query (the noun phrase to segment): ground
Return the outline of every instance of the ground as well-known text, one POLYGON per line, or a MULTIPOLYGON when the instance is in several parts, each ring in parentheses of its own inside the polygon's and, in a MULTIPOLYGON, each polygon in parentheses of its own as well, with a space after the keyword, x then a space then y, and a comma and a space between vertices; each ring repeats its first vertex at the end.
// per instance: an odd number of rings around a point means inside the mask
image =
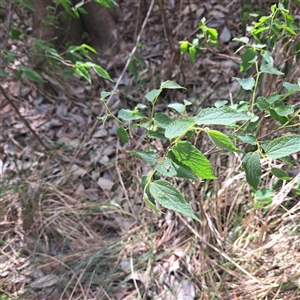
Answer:
MULTIPOLYGON (((125 151, 143 147, 143 132, 136 131, 131 143, 123 145, 117 138, 118 123, 111 117, 104 124, 96 118, 104 115, 105 109, 99 98, 102 91, 114 91, 107 104, 115 115, 120 108, 133 108, 139 103, 148 104, 144 96, 149 91, 158 87, 162 81, 173 80, 186 87, 186 91, 164 93, 158 105, 158 110, 165 111, 169 103, 182 102, 184 98, 193 103, 191 113, 198 113, 202 108, 213 106, 216 100, 237 101, 239 86, 232 78, 239 75, 240 56, 235 53, 239 45, 231 38, 242 36, 248 21, 242 11, 254 9, 268 10, 268 3, 255 3, 251 7, 240 1, 169 1, 119 1, 120 13, 116 40, 112 48, 98 56, 98 63, 106 69, 114 80, 112 84, 92 74, 92 86, 78 78, 66 81, 58 74, 45 71, 40 73, 48 84, 42 85, 26 81, 24 85, 15 78, 0 82, 4 93, 0 94, 1 104, 0 171, 1 177, 0 224, 1 243, 0 264, 0 299, 236 299, 300 299, 299 182, 297 171, 291 181, 285 183, 285 194, 278 193, 276 197, 289 203, 284 212, 278 208, 266 214, 265 210, 254 206, 251 191, 245 181, 245 175, 240 165, 240 155, 211 154, 218 180, 199 182, 174 181, 201 217, 201 223, 164 209, 162 214, 155 213, 144 203, 140 185, 141 176, 147 173, 147 165, 125 151), (208 26, 218 29, 220 37, 220 47, 207 49, 199 55, 192 67, 187 55, 179 56, 179 41, 192 39, 198 32, 198 23, 204 16, 208 26), (125 67, 131 54, 135 56, 135 64, 125 67), (16 105, 19 115, 4 94, 16 105), (25 118, 36 135, 32 134, 24 120, 25 118)), ((20 63, 27 62, 30 39, 7 42, 10 49, 22 54, 20 63)), ((275 178, 271 176, 266 179, 269 186, 276 185, 275 178)), ((299 155, 294 154, 295 169, 299 168, 299 155)), ((265 84, 263 93, 267 94, 271 85, 265 84)), ((14 11, 12 17, 23 20, 14 11)), ((207 141, 202 140, 204 147, 209 146, 207 141)), ((299 8, 294 5, 295 16, 299 8)))

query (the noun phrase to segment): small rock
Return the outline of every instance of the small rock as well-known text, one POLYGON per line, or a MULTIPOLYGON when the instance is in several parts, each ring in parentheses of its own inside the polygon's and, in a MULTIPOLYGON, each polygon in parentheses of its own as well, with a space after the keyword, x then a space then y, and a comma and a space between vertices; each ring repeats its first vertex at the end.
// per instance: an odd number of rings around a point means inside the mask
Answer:
POLYGON ((102 189, 106 191, 110 191, 112 188, 114 184, 111 180, 107 179, 102 177, 103 178, 99 178, 97 182, 98 184, 101 188, 102 189))

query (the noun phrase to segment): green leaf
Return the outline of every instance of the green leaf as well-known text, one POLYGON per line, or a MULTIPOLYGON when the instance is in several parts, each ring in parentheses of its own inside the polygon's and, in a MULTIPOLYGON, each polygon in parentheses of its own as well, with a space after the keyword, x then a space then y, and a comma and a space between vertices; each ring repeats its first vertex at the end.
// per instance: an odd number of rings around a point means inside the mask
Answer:
POLYGON ((13 72, 17 79, 23 84, 24 84, 24 81, 21 74, 19 70, 15 69, 14 68, 13 72))
POLYGON ((148 101, 152 102, 155 101, 162 91, 162 89, 156 89, 152 90, 150 92, 146 93, 145 97, 148 101))
POLYGON ((200 221, 194 214, 192 210, 182 194, 170 183, 166 181, 160 180, 152 182, 149 186, 149 190, 152 195, 160 205, 164 207, 188 216, 198 221, 200 221))
POLYGON ((157 126, 161 128, 166 129, 168 125, 172 123, 172 119, 170 117, 163 113, 157 113, 154 118, 155 121, 157 126))
POLYGON ((184 105, 180 103, 174 103, 170 104, 167 106, 173 109, 179 113, 183 113, 185 110, 185 105, 184 105))
POLYGON ((168 125, 165 131, 165 137, 169 139, 171 139, 182 135, 186 132, 193 128, 195 122, 191 120, 179 119, 180 120, 175 120, 175 121, 168 125))
POLYGON ((279 105, 281 106, 274 107, 275 112, 279 115, 282 116, 287 116, 294 113, 294 108, 291 106, 279 105))
POLYGON ((233 42, 234 41, 240 42, 246 44, 249 42, 249 38, 247 37, 241 37, 239 38, 233 38, 233 42))
POLYGON ((194 118, 197 125, 231 125, 238 121, 243 121, 251 119, 251 118, 252 117, 245 113, 238 112, 232 109, 223 107, 224 108, 209 108, 201 110, 201 112, 194 118))
POLYGON ((164 136, 165 135, 157 131, 148 130, 148 137, 151 139, 159 139, 166 140, 168 139, 164 136))
POLYGON ((260 65, 260 70, 262 73, 266 73, 281 76, 279 75, 284 75, 284 73, 278 70, 274 67, 270 65, 268 65, 263 59, 261 66, 260 65))
POLYGON ((259 96, 256 100, 257 107, 262 111, 268 108, 268 106, 269 108, 271 104, 269 103, 265 97, 260 96, 260 98, 259 96))
POLYGON ((251 145, 256 145, 256 140, 254 136, 255 135, 249 134, 230 134, 229 136, 233 138, 235 138, 245 143, 247 143, 251 145))
POLYGON ((268 208, 272 203, 273 198, 274 194, 274 190, 267 188, 263 188, 256 191, 255 200, 255 207, 258 208, 268 208))
POLYGON ((180 53, 181 55, 188 51, 189 45, 190 44, 186 41, 182 41, 181 43, 180 41, 180 53))
POLYGON ((117 135, 119 138, 123 143, 127 143, 129 139, 127 132, 123 127, 119 127, 117 130, 117 135))
POLYGON ((242 72, 246 70, 249 67, 254 64, 257 59, 256 51, 254 49, 250 48, 249 49, 248 48, 244 54, 243 53, 242 60, 240 66, 240 71, 242 72))
POLYGON ((258 186, 261 176, 262 173, 261 168, 260 157, 259 153, 255 152, 250 152, 245 155, 245 156, 242 161, 242 166, 246 174, 246 178, 248 183, 252 188, 256 190, 258 186))
POLYGON ((189 51, 190 59, 191 63, 194 64, 196 56, 196 51, 195 47, 189 47, 189 51))
POLYGON ((271 95, 266 98, 268 99, 266 99, 268 103, 273 104, 281 98, 281 95, 277 94, 271 94, 271 95))
POLYGON ((214 130, 208 130, 207 132, 211 140, 218 148, 222 149, 237 152, 242 153, 244 152, 234 146, 233 142, 230 140, 228 136, 218 131, 214 130))
POLYGON ((270 158, 274 158, 275 159, 287 156, 293 153, 299 152, 300 150, 300 135, 289 135, 291 136, 286 136, 280 137, 274 140, 269 143, 265 150, 266 151, 266 155, 270 158))
POLYGON ((228 102, 228 100, 219 100, 215 102, 214 106, 217 108, 225 106, 228 102))
POLYGON ((289 92, 293 92, 298 91, 300 90, 300 86, 297 84, 293 84, 286 82, 284 82, 283 85, 289 92))
POLYGON ((119 118, 125 121, 133 120, 137 120, 147 118, 147 116, 143 114, 138 112, 139 111, 133 111, 126 109, 121 109, 118 113, 118 118, 119 118))
POLYGON ((161 89, 186 89, 175 82, 173 81, 168 80, 164 82, 161 85, 161 89))
POLYGON ((158 157, 156 153, 148 151, 132 150, 128 150, 127 152, 136 156, 144 160, 150 164, 151 165, 153 165, 157 163, 158 161, 158 157))
POLYGON ((100 66, 98 65, 93 65, 93 67, 92 67, 98 76, 99 76, 103 78, 111 81, 112 83, 113 81, 107 71, 100 66))
POLYGON ((181 142, 179 142, 173 147, 171 151, 172 153, 178 161, 186 166, 187 166, 198 176, 204 179, 215 179, 215 176, 213 174, 210 162, 207 159, 201 152, 190 143, 185 141, 181 142))
POLYGON ((289 180, 291 179, 285 171, 281 169, 277 168, 272 168, 271 171, 274 176, 282 180, 289 180))
POLYGON ((251 77, 249 78, 242 79, 235 77, 235 78, 239 83, 244 90, 252 90, 253 86, 254 88, 255 82, 254 78, 251 77))
POLYGON ((167 158, 160 163, 159 163, 157 167, 157 171, 162 175, 168 177, 186 178, 189 179, 197 180, 198 178, 192 171, 191 169, 186 166, 182 165, 175 160, 177 159, 170 159, 173 157, 172 153, 168 153, 168 158, 167 158))
POLYGON ((9 77, 9 74, 2 69, 0 69, 0 76, 5 77, 9 77))
POLYGON ((46 82, 37 72, 30 68, 23 66, 19 66, 19 70, 22 70, 27 78, 32 81, 40 83, 44 83, 46 82))
POLYGON ((84 67, 83 66, 79 66, 75 65, 74 67, 73 65, 73 69, 75 73, 82 77, 86 79, 89 83, 90 84, 92 83, 91 80, 88 70, 84 67))

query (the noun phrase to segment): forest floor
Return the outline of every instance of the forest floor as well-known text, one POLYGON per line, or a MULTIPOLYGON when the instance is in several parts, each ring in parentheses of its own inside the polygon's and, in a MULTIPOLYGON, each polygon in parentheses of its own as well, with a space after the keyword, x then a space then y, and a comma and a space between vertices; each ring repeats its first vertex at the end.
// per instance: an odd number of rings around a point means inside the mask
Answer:
MULTIPOLYGON (((105 113, 100 97, 102 91, 116 91, 108 104, 114 115, 122 108, 134 108, 138 103, 147 104, 144 94, 158 87, 162 81, 172 80, 187 88, 186 91, 167 92, 163 94, 157 107, 160 111, 170 110, 168 104, 187 100, 193 103, 190 113, 195 115, 201 108, 213 106, 216 100, 227 100, 234 103, 249 96, 239 91, 239 86, 232 78, 239 75, 240 56, 235 53, 239 45, 231 39, 244 35, 248 12, 259 10, 269 14, 268 4, 257 5, 228 0, 222 1, 164 1, 164 10, 156 3, 149 12, 151 1, 118 1, 121 13, 118 25, 118 37, 111 49, 99 57, 99 64, 108 71, 115 83, 110 83, 92 75, 92 86, 80 79, 65 81, 57 74, 45 72, 41 74, 48 83, 45 87, 28 81, 24 85, 15 79, 0 82, 6 94, 18 108, 20 116, 0 93, 1 130, 0 146, 0 299, 159 299, 163 300, 222 299, 300 299, 300 192, 291 188, 285 200, 291 203, 284 213, 276 211, 273 216, 267 215, 265 209, 255 207, 252 193, 246 182, 240 155, 216 153, 210 157, 217 179, 200 182, 174 181, 201 219, 200 223, 171 211, 163 210, 163 214, 154 213, 144 202, 140 186, 141 176, 147 173, 148 167, 140 160, 125 151, 144 148, 143 132, 136 132, 131 143, 123 145, 117 138, 118 123, 112 118, 103 123, 96 118, 105 113), (179 56, 179 41, 193 39, 198 32, 199 21, 205 17, 208 26, 218 29, 220 38, 219 47, 211 48, 198 55, 193 66, 187 55, 179 56), (123 69, 139 37, 141 38, 129 69, 123 69), (39 138, 32 134, 24 122, 24 117, 39 138), (142 25, 148 12, 150 13, 143 30, 142 25)), ((28 41, 19 41, 11 48, 17 51, 28 46, 28 41)), ((268 174, 265 179, 268 186, 276 186, 275 178, 268 174)), ((272 87, 270 83, 264 85, 262 94, 267 94, 272 87)), ((203 148, 208 147, 208 141, 202 140, 203 148)), ((28 59, 25 51, 23 63, 28 59)))

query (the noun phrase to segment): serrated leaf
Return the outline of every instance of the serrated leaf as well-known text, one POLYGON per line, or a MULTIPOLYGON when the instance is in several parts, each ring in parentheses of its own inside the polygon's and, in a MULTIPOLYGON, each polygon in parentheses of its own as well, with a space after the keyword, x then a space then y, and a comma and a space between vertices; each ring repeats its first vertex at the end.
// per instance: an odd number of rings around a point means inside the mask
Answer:
POLYGON ((177 120, 176 120, 167 126, 166 130, 165 131, 165 137, 169 139, 171 139, 182 135, 186 132, 193 128, 195 122, 191 120, 179 119, 177 120))
POLYGON ((222 149, 237 152, 242 153, 244 152, 237 148, 236 148, 232 141, 230 140, 228 136, 218 131, 214 130, 208 130, 207 132, 211 140, 218 148, 222 149))
POLYGON ((153 165, 157 163, 158 161, 158 157, 156 153, 149 151, 132 150, 128 150, 127 152, 136 156, 144 160, 150 164, 151 165, 153 165))
POLYGON ((266 155, 270 158, 274 158, 275 159, 287 156, 289 155, 300 151, 300 135, 292 135, 290 136, 286 136, 278 138, 274 140, 269 143, 265 150, 266 151, 266 155))
POLYGON ((198 221, 200 221, 194 214, 190 206, 186 201, 184 197, 171 183, 162 180, 158 180, 153 182, 149 185, 149 190, 151 194, 156 200, 158 203, 164 207, 188 216, 198 221))
POLYGON ((151 139, 159 139, 166 140, 168 139, 164 136, 165 135, 157 131, 148 130, 148 137, 151 139))
POLYGON ((181 165, 173 159, 171 159, 172 155, 168 155, 168 157, 157 166, 157 171, 162 175, 168 177, 186 178, 196 180, 198 179, 196 175, 193 173, 191 169, 183 165, 181 165))
POLYGON ((167 106, 173 109, 179 113, 183 113, 185 110, 185 105, 184 105, 180 103, 172 103, 167 106))
POLYGON ((246 174, 246 178, 248 183, 252 188, 256 190, 258 186, 261 176, 262 173, 261 168, 260 157, 259 153, 255 152, 250 152, 245 155, 245 156, 242 161, 242 166, 246 174))
POLYGON ((254 88, 255 82, 254 78, 250 77, 251 78, 245 78, 243 79, 235 77, 235 78, 239 83, 244 90, 252 90, 253 86, 254 88))
POLYGON ((161 89, 187 89, 181 86, 177 83, 173 81, 168 80, 166 81, 161 83, 161 89))
POLYGON ((119 138, 123 143, 127 143, 129 139, 127 131, 122 127, 119 127, 117 130, 117 135, 119 138))
POLYGON ((162 89, 156 89, 152 90, 150 92, 146 93, 145 97, 148 101, 152 102, 157 99, 157 98, 160 94, 162 91, 162 89))
POLYGON ((189 167, 195 174, 204 179, 215 179, 215 176, 213 174, 210 162, 207 159, 201 152, 190 143, 185 141, 181 142, 179 142, 173 147, 171 151, 172 153, 179 162, 189 167))
POLYGON ((97 75, 112 82, 113 82, 113 81, 107 71, 100 66, 98 65, 93 65, 93 68, 97 75))
POLYGON ((281 169, 277 168, 272 168, 271 171, 274 176, 282 180, 289 180, 291 179, 285 171, 281 169))
POLYGON ((157 113, 154 118, 155 121, 157 126, 161 128, 166 129, 168 125, 172 123, 172 119, 170 117, 163 113, 157 113))
POLYGON ((255 135, 249 134, 243 134, 245 135, 239 134, 230 134, 229 136, 233 138, 235 138, 245 143, 247 143, 251 145, 256 145, 256 140, 254 136, 255 135))
POLYGON ((274 107, 275 112, 279 115, 282 116, 287 116, 294 113, 294 108, 291 106, 279 105, 281 106, 274 107))
POLYGON ((197 125, 231 125, 238 121, 245 121, 251 119, 251 116, 247 115, 246 113, 238 112, 232 109, 223 107, 221 108, 209 108, 201 110, 201 112, 194 118, 197 125))
POLYGON ((126 109, 121 109, 118 113, 118 118, 119 118, 125 121, 133 120, 137 120, 147 118, 147 116, 143 114, 138 112, 139 111, 133 111, 126 109))

